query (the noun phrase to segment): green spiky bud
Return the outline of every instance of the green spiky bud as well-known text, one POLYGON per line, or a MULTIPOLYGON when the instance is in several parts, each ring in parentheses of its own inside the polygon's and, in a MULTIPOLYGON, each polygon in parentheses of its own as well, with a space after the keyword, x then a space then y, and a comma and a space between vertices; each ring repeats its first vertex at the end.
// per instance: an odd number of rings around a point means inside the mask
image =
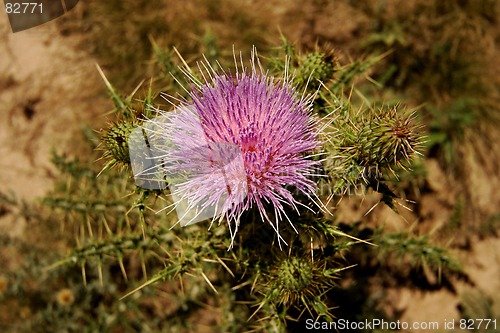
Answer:
POLYGON ((333 55, 316 51, 306 55, 299 64, 297 75, 297 83, 300 85, 305 85, 309 81, 308 86, 311 90, 315 90, 320 86, 320 82, 326 82, 332 78, 335 71, 334 59, 333 55))
POLYGON ((391 168, 397 166, 401 167, 413 157, 416 152, 421 140, 417 130, 418 126, 413 123, 411 115, 403 114, 398 113, 396 107, 388 109, 383 109, 370 113, 369 117, 361 122, 358 133, 357 152, 356 161, 362 166, 382 168, 387 167, 391 168))
POLYGON ((277 284, 284 293, 300 293, 300 292, 308 289, 314 279, 313 268, 310 262, 302 258, 292 257, 282 261, 278 269, 277 284))
POLYGON ((105 132, 102 138, 103 145, 107 151, 105 155, 108 157, 113 164, 122 163, 120 164, 126 165, 130 163, 130 160, 128 144, 128 139, 131 132, 136 128, 135 124, 128 122, 119 122, 121 123, 116 123, 105 132))
POLYGON ((282 304, 289 306, 293 304, 298 300, 304 301, 310 295, 314 295, 317 291, 317 281, 315 281, 315 268, 308 258, 298 257, 287 257, 277 261, 271 268, 268 274, 268 280, 270 284, 266 294, 266 299, 274 304, 282 304))
POLYGON ((325 259, 312 260, 311 257, 302 255, 291 255, 286 257, 282 257, 271 263, 264 273, 264 280, 257 285, 257 291, 263 295, 259 307, 264 308, 269 305, 276 310, 281 307, 301 309, 308 308, 310 313, 316 312, 314 315, 324 316, 326 318, 330 318, 329 308, 324 304, 322 295, 334 286, 334 280, 338 272, 346 268, 334 269, 327 268, 333 263, 325 259), (310 308, 311 304, 323 304, 326 306, 322 309, 314 307, 310 308))
POLYGON ((317 295, 318 292, 332 285, 332 276, 324 275, 324 267, 317 262, 312 262, 308 257, 292 256, 279 260, 271 270, 268 277, 271 283, 271 287, 267 295, 273 303, 291 305, 300 300, 303 302, 308 299, 312 295, 317 295))
POLYGON ((396 176, 395 168, 406 169, 412 160, 419 152, 423 143, 420 133, 420 125, 414 121, 413 113, 398 111, 398 106, 369 110, 354 115, 347 113, 337 118, 331 125, 333 136, 327 132, 324 139, 326 143, 324 147, 332 157, 326 160, 325 164, 332 181, 331 191, 336 194, 344 194, 351 190, 364 190, 364 185, 375 186, 378 192, 384 187, 379 183, 384 173, 389 171, 396 176))

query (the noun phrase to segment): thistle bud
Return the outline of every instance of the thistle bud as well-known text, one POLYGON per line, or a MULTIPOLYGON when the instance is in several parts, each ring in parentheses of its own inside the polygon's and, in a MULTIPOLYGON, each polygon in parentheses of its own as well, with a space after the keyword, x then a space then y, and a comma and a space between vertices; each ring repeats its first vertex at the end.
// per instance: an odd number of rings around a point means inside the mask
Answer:
POLYGON ((128 144, 128 139, 131 132, 136 128, 135 124, 128 122, 119 122, 121 123, 116 123, 111 127, 104 133, 102 138, 102 142, 106 151, 105 157, 109 158, 109 163, 113 166, 117 164, 128 165, 130 162, 130 158, 128 144))
POLYGON ((334 184, 332 188, 333 193, 342 195, 352 190, 361 191, 365 188, 358 185, 376 184, 376 188, 380 189, 379 183, 384 172, 389 171, 394 174, 396 168, 405 169, 421 148, 423 142, 420 133, 420 125, 413 118, 413 113, 399 112, 397 106, 391 108, 371 109, 364 113, 355 115, 347 114, 339 117, 331 125, 334 135, 327 134, 325 148, 332 157, 326 161, 325 165, 334 184))
POLYGON ((271 268, 266 277, 270 283, 267 288, 266 295, 268 300, 275 304, 294 305, 300 305, 299 303, 308 301, 311 296, 320 294, 323 291, 332 287, 334 275, 333 271, 329 270, 325 270, 325 261, 311 261, 310 258, 301 256, 290 256, 280 260, 271 268))
POLYGON ((401 167, 406 162, 410 161, 420 144, 420 137, 417 132, 418 125, 413 124, 412 115, 403 114, 399 114, 396 107, 388 110, 382 109, 371 114, 368 119, 362 121, 358 134, 357 153, 356 159, 360 166, 382 168, 387 167, 391 168, 396 166, 401 167))
POLYGON ((277 270, 277 281, 278 289, 282 291, 282 298, 281 302, 286 304, 289 300, 293 301, 296 295, 306 291, 310 287, 314 277, 313 268, 310 262, 302 258, 295 257, 291 257, 283 260, 277 270))
POLYGON ((324 317, 325 318, 331 318, 331 314, 328 307, 324 302, 323 295, 335 285, 334 281, 338 272, 346 268, 333 269, 329 267, 334 263, 332 261, 323 259, 313 260, 309 256, 299 255, 292 255, 279 258, 268 266, 263 275, 264 280, 256 285, 258 293, 264 295, 258 307, 264 307, 269 305, 276 309, 282 306, 297 309, 302 312, 303 308, 307 308, 310 314, 324 317))
POLYGON ((320 86, 320 82, 326 82, 332 78, 335 71, 335 67, 334 64, 335 60, 332 54, 328 54, 316 51, 306 55, 300 63, 297 72, 297 83, 300 85, 305 85, 309 80, 308 87, 311 90, 316 90, 320 86))

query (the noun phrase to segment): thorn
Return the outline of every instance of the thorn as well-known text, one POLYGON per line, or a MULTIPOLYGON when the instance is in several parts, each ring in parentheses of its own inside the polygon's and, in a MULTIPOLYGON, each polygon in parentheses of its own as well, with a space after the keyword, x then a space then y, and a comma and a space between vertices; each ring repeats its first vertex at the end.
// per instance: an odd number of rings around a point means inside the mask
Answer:
POLYGON ((202 270, 201 273, 202 276, 209 285, 213 291, 217 294, 218 294, 218 292, 211 282, 202 270))
POLYGON ((138 287, 134 289, 120 298, 120 300, 122 300, 126 298, 140 290, 162 279, 163 278, 163 274, 157 274, 156 276, 149 280, 144 283, 138 287))
POLYGON ((192 73, 192 71, 190 67, 180 53, 175 46, 173 47, 174 51, 180 59, 183 64, 189 72, 190 73, 192 73))

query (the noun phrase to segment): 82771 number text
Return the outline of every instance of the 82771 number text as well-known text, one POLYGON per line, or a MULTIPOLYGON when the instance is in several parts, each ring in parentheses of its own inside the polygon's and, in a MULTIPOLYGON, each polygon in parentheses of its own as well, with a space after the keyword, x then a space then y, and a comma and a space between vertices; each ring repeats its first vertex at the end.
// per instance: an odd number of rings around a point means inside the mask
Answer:
POLYGON ((31 2, 15 3, 11 3, 7 2, 5 5, 7 14, 21 14, 32 13, 30 14, 38 13, 42 13, 43 11, 43 4, 41 3, 31 2))

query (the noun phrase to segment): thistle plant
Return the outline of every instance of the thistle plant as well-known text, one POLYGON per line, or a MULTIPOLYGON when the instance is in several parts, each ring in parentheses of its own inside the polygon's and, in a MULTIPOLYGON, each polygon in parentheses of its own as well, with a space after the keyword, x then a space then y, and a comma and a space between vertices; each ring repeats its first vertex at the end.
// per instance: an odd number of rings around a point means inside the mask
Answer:
MULTIPOLYGON (((354 246, 374 246, 354 232, 348 234, 337 224, 328 204, 332 197, 346 195, 348 186, 358 185, 377 190, 394 200, 398 197, 389 189, 390 181, 384 178, 385 173, 396 173, 399 166, 407 167, 417 153, 421 139, 418 126, 410 115, 397 106, 368 107, 357 112, 353 111, 352 100, 342 91, 378 57, 339 67, 332 53, 317 51, 297 56, 285 39, 282 54, 269 60, 267 69, 253 48, 249 61, 245 61, 243 54, 236 57, 232 70, 214 69, 206 59, 199 63, 197 71, 181 57, 173 79, 164 86, 173 87, 175 82, 183 83, 163 94, 171 106, 170 110, 162 104, 151 86, 143 99, 134 97, 138 90, 123 99, 102 74, 115 106, 115 118, 107 130, 101 131, 101 146, 107 161, 100 172, 87 170, 76 189, 74 182, 66 182, 66 196, 45 199, 45 204, 67 212, 70 220, 77 223, 77 249, 55 265, 72 262, 80 266, 84 280, 92 262, 97 262, 97 275, 104 285, 107 266, 114 261, 124 278, 132 283, 122 295, 127 299, 140 290, 164 282, 177 301, 165 323, 192 331, 190 314, 209 304, 225 312, 214 329, 225 331, 286 331, 290 322, 309 318, 330 320, 335 316, 328 294, 339 287, 335 282, 357 263, 345 262, 344 253, 354 246), (130 257, 139 258, 142 281, 131 264, 130 257), (137 154, 141 147, 148 149, 148 155, 137 154)), ((73 164, 57 159, 59 167, 72 173, 73 164)), ((154 45, 157 55, 165 56, 158 45, 154 45)), ((448 258, 445 253, 435 260, 448 258)))

